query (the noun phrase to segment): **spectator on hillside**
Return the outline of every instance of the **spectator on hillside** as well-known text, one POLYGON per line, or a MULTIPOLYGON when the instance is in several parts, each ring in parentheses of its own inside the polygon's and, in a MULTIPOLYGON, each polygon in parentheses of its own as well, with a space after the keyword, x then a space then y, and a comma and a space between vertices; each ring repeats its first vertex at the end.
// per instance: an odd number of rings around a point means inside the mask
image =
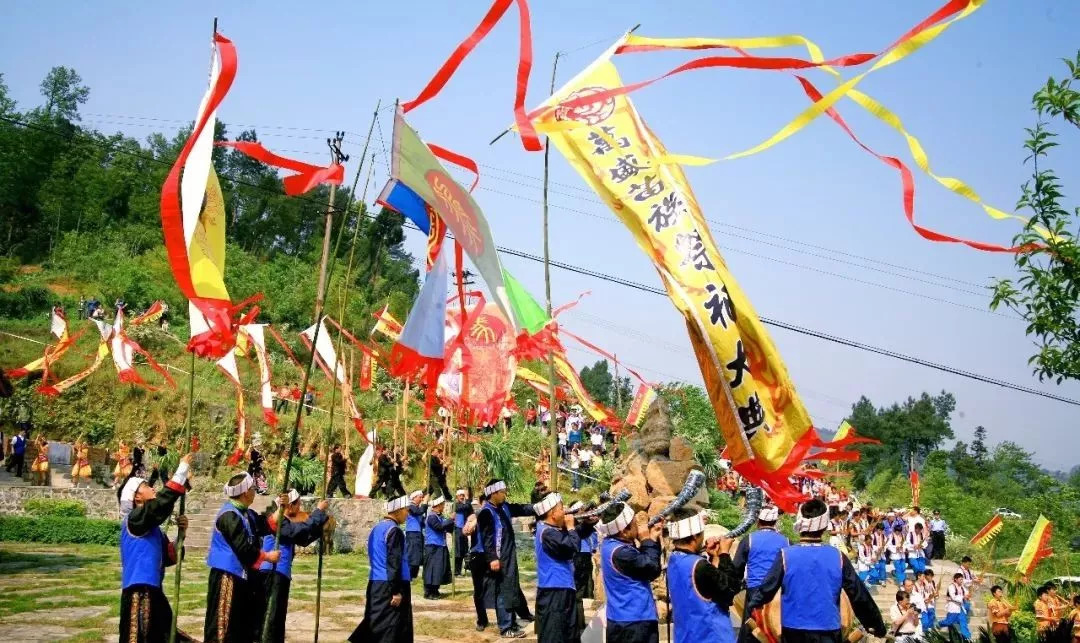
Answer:
POLYGON ((560 426, 558 429, 557 439, 558 445, 558 455, 561 460, 566 460, 568 453, 568 437, 565 428, 560 426))
POLYGON ((579 448, 576 444, 571 447, 569 459, 570 461, 570 467, 572 474, 572 491, 578 491, 580 488, 580 474, 581 460, 579 454, 579 448))
POLYGON ((595 423, 590 430, 590 443, 594 451, 603 451, 604 447, 604 428, 600 423, 595 423))
POLYGON ((275 394, 277 400, 275 403, 275 412, 280 413, 288 412, 288 407, 290 396, 290 389, 288 385, 283 383, 277 390, 275 394))
POLYGON ((78 316, 79 320, 87 318, 86 301, 82 295, 80 294, 78 302, 78 316))
POLYGON ((306 415, 310 416, 313 408, 316 396, 314 386, 309 386, 307 391, 304 395, 303 400, 306 412, 306 415))
POLYGON ((525 414, 525 420, 526 426, 534 427, 538 425, 538 414, 534 404, 531 400, 527 402, 527 406, 525 414))
POLYGON ((593 453, 592 449, 582 444, 579 450, 579 457, 581 464, 581 471, 584 473, 588 473, 591 468, 591 462, 593 457, 593 453))
POLYGON ((294 382, 291 386, 290 391, 290 398, 295 405, 299 406, 302 400, 302 392, 298 383, 294 382))

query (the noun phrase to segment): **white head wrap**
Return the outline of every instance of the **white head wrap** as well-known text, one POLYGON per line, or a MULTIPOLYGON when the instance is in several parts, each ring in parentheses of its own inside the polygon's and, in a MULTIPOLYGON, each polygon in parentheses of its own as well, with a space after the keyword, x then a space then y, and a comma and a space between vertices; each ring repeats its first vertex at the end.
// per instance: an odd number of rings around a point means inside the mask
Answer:
POLYGON ((545 496, 540 502, 533 504, 533 509, 536 515, 540 516, 547 513, 562 501, 561 495, 555 491, 545 496))
POLYGON ((619 533, 629 525, 634 519, 635 513, 629 504, 624 504, 622 511, 612 522, 608 523, 601 522, 597 524, 596 531, 602 535, 607 536, 612 536, 619 533))
POLYGON ((674 539, 681 539, 690 537, 703 532, 705 528, 705 524, 702 516, 700 513, 678 521, 667 524, 668 535, 674 539))
POLYGON ((579 500, 572 504, 567 510, 568 513, 573 513, 578 511, 584 506, 583 502, 579 500))
POLYGON ((411 500, 416 497, 422 497, 423 495, 423 491, 421 490, 417 490, 408 495, 408 499, 411 500))
POLYGON ((762 508, 759 512, 758 517, 758 521, 770 522, 774 522, 778 520, 779 516, 779 512, 778 507, 774 505, 770 505, 762 508))
POLYGON ((455 495, 463 495, 461 496, 467 495, 467 493, 465 489, 457 489, 455 495))
POLYGON ((822 531, 828 528, 830 521, 828 511, 820 515, 812 518, 806 517, 800 508, 800 512, 793 525, 796 532, 801 533, 809 533, 822 531))
POLYGON ((429 506, 433 508, 443 504, 445 504, 445 499, 441 494, 435 498, 429 501, 429 506))
POLYGON ((146 481, 142 478, 136 477, 132 477, 127 480, 121 492, 120 499, 120 512, 122 517, 126 517, 134 508, 134 497, 137 492, 139 487, 146 481))
POLYGON ((287 495, 288 503, 291 504, 296 502, 300 497, 300 493, 295 489, 290 489, 287 495))
POLYGON ((244 477, 240 482, 235 485, 230 485, 227 483, 223 486, 225 495, 231 498, 237 497, 245 493, 254 485, 254 481, 251 475, 245 472, 244 477))
POLYGON ((489 497, 498 492, 507 489, 506 484, 503 480, 498 480, 484 488, 484 494, 489 497))
POLYGON ((408 503, 408 498, 405 496, 401 496, 390 500, 386 503, 386 513, 391 513, 405 508, 408 503))

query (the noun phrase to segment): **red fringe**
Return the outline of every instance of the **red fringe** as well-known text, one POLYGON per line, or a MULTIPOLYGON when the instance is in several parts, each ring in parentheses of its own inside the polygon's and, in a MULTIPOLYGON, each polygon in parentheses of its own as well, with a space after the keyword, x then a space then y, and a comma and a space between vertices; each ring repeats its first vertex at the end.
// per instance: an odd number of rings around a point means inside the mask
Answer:
POLYGON ((227 461, 227 464, 231 467, 238 465, 242 459, 244 454, 243 450, 238 447, 230 456, 227 461))
POLYGON ((60 392, 52 385, 47 385, 45 386, 41 386, 36 389, 38 393, 48 396, 54 397, 59 396, 60 392))
POLYGON ((263 414, 264 422, 270 426, 276 428, 278 424, 279 420, 274 410, 263 408, 263 414))
MULTIPOLYGON (((389 372, 391 376, 416 381, 433 392, 437 385, 437 379, 443 368, 445 362, 443 357, 424 357, 411 348, 400 343, 395 343, 391 350, 389 372)), ((433 394, 429 403, 433 405, 435 401, 433 394)))

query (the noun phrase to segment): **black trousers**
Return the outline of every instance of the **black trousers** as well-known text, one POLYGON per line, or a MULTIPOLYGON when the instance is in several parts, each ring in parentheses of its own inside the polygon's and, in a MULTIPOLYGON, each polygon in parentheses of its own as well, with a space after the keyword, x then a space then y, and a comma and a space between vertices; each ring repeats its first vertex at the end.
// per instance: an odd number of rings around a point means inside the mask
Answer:
POLYGON ((25 461, 25 453, 21 454, 16 454, 14 453, 10 456, 10 460, 6 468, 6 471, 11 472, 12 468, 16 469, 15 475, 22 478, 25 461))
POLYGON ((944 560, 946 555, 945 534, 943 531, 931 531, 930 533, 932 546, 931 557, 932 560, 944 560))
POLYGON ((484 600, 484 584, 488 568, 488 564, 485 557, 481 554, 477 555, 470 554, 468 566, 470 571, 473 585, 473 598, 474 606, 477 617, 477 625, 486 627, 489 623, 484 600))
POLYGON ((578 626, 577 619, 575 589, 538 588, 536 598, 536 632, 538 639, 538 643, 577 643, 580 639, 581 630, 578 626))
POLYGON ((339 474, 335 474, 330 477, 327 493, 327 498, 332 498, 337 490, 340 489, 345 498, 350 498, 353 494, 347 489, 343 473, 339 474))
POLYGON ((658 621, 647 621, 617 622, 608 620, 606 638, 607 643, 659 643, 659 632, 658 621))

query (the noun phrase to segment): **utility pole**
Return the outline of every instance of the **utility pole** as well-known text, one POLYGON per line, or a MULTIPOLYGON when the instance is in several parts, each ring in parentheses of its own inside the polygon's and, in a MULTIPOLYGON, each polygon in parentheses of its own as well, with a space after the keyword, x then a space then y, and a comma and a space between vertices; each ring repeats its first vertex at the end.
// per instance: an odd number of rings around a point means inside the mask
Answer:
MULTIPOLYGON (((330 242, 333 223, 334 203, 336 195, 336 185, 331 184, 326 216, 319 276, 316 297, 315 309, 316 315, 315 323, 320 323, 319 314, 323 309, 324 288, 325 286, 330 248, 330 242)), ((330 149, 331 165, 342 163, 349 160, 349 156, 342 153, 340 146, 344 138, 344 131, 337 131, 334 138, 327 138, 327 144, 330 149)))
MULTIPOLYGON (((546 136, 544 153, 542 200, 543 222, 543 240, 546 310, 548 317, 551 318, 553 309, 551 291, 549 238, 549 210, 548 197, 549 175, 550 138, 546 136)), ((554 353, 548 350, 549 401, 548 410, 549 414, 550 462, 550 488, 553 492, 558 489, 558 435, 556 419, 556 387, 554 353)), ((557 64, 562 52, 556 52, 553 63, 550 87, 550 93, 554 95, 557 64)))

